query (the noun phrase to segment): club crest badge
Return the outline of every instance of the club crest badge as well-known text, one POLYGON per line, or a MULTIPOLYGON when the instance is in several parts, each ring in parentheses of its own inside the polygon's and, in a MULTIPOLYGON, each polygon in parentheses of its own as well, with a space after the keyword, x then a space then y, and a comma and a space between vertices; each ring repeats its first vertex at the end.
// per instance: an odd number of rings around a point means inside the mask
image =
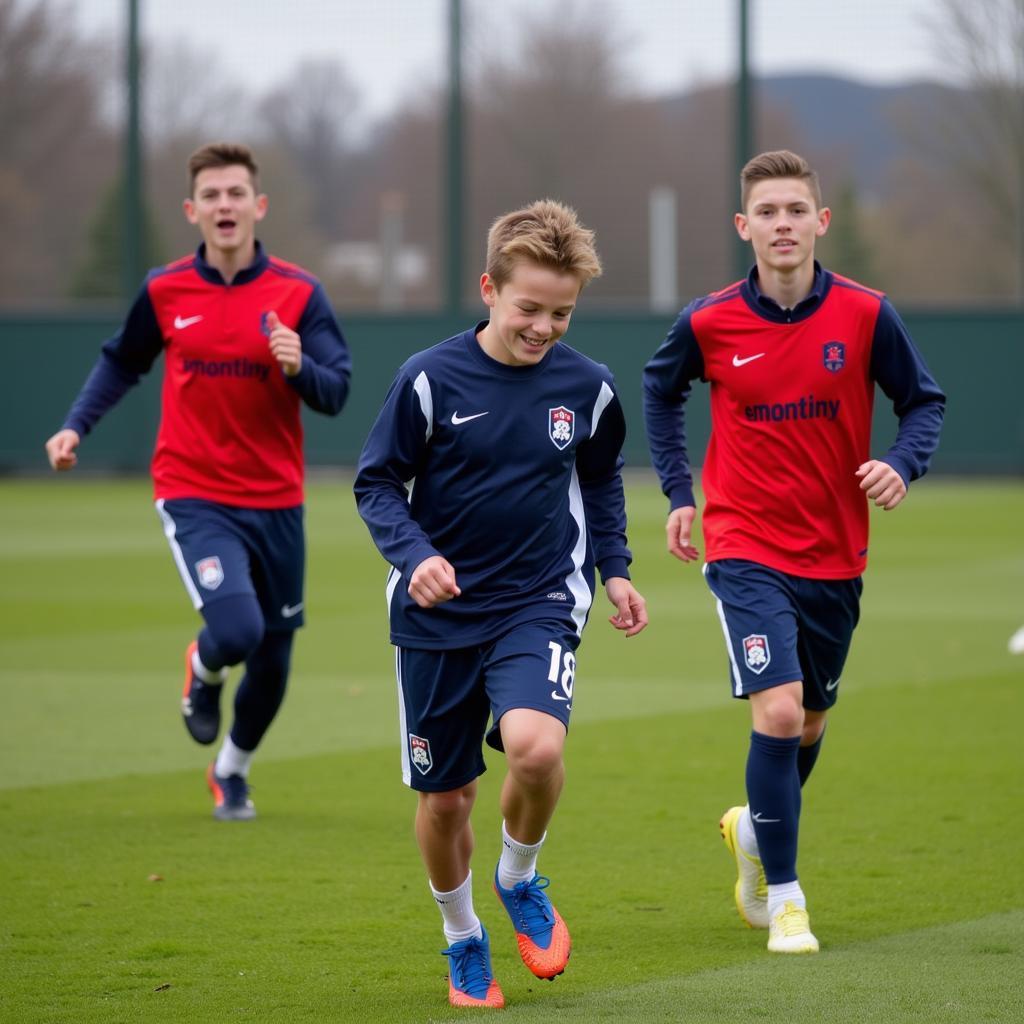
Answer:
POLYGON ((743 638, 744 661, 747 668, 757 675, 761 674, 770 662, 771 656, 767 636, 763 634, 753 634, 743 638))
POLYGON ((432 759, 429 740, 409 733, 410 755, 412 764, 416 767, 421 774, 426 775, 432 767, 432 759))
POLYGON ((829 371, 834 373, 842 370, 845 364, 845 343, 837 341, 827 341, 823 347, 823 363, 825 368, 829 371))
POLYGON ((260 331, 265 337, 270 338, 272 332, 268 322, 269 312, 262 312, 260 316, 260 331))
POLYGON ((218 556, 210 556, 195 563, 195 568, 198 581, 201 586, 209 590, 216 590, 224 580, 224 572, 218 556))
POLYGON ((563 450, 572 442, 574 435, 574 412, 562 406, 555 408, 549 409, 549 436, 553 443, 559 450, 563 450))

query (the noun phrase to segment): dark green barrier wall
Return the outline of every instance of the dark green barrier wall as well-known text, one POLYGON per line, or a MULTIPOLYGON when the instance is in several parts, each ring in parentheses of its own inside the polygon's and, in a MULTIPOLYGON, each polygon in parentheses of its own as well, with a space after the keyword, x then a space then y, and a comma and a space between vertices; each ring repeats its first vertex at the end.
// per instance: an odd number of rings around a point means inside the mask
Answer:
MULTIPOLYGON (((1024 376, 1024 313, 920 312, 905 314, 907 325, 950 399, 943 439, 933 469, 953 473, 1024 473, 1024 406, 1019 393, 1024 376)), ((0 316, 0 349, 6 357, 0 394, 0 471, 45 469, 43 442, 56 428, 97 356, 99 345, 117 326, 115 319, 98 315, 91 317, 0 316)), ((354 388, 347 407, 338 420, 307 414, 307 453, 310 466, 351 466, 397 368, 408 355, 468 326, 433 315, 341 318, 354 358, 354 388)), ((640 371, 672 323, 672 317, 640 314, 575 318, 568 342, 610 367, 616 376, 630 429, 625 458, 631 467, 648 466, 640 403, 640 371)), ((140 470, 146 467, 157 423, 160 375, 157 371, 110 413, 81 447, 81 467, 109 470, 140 470)), ((697 387, 689 410, 691 446, 695 464, 700 462, 708 431, 707 388, 697 387)), ((882 453, 895 428, 883 394, 878 395, 875 454, 882 453)))

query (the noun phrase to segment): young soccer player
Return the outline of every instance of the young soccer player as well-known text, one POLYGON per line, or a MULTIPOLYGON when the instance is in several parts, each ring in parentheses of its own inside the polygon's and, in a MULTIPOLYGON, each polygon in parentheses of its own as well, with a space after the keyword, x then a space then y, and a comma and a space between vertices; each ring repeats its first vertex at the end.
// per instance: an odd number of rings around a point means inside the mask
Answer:
POLYGON ((456 1006, 501 1007, 505 1000, 492 972, 488 935, 474 909, 470 863, 474 839, 469 817, 483 770, 482 741, 505 753, 508 769, 501 792, 502 848, 493 887, 513 924, 522 960, 537 978, 552 978, 563 972, 570 953, 570 932, 548 897, 549 878, 537 874, 536 861, 563 784, 563 749, 574 693, 575 653, 593 601, 595 564, 615 611, 609 621, 629 638, 647 626, 645 603, 630 582, 620 450, 625 436, 623 414, 609 370, 557 341, 566 333, 582 288, 601 271, 592 235, 566 206, 545 200, 500 217, 490 229, 481 293, 490 319, 412 357, 401 367, 363 449, 354 488, 360 513, 391 569, 387 583, 391 640, 396 649, 403 780, 418 793, 416 836, 448 944, 450 1002, 456 1006))
POLYGON ((119 332, 103 345, 100 357, 65 419, 63 428, 45 442, 50 465, 57 471, 75 467, 79 442, 164 353, 162 415, 152 465, 157 511, 187 592, 205 624, 187 650, 181 711, 188 731, 199 744, 212 744, 219 735, 221 692, 230 667, 244 661, 245 671, 234 697, 234 722, 206 776, 219 820, 246 820, 255 816, 247 781, 252 756, 280 707, 286 688, 295 629, 303 624, 304 537, 301 403, 330 416, 340 412, 349 391, 351 357, 321 285, 303 269, 269 256, 254 235, 269 203, 259 190, 255 158, 246 146, 222 143, 202 147, 189 158, 189 193, 183 212, 203 237, 196 253, 149 273, 119 332))
POLYGON ((801 790, 818 757, 828 711, 836 701, 841 674, 858 614, 868 543, 868 501, 888 511, 901 504, 910 482, 924 474, 938 441, 945 399, 885 295, 823 269, 814 259, 815 241, 829 229, 830 210, 822 205, 817 175, 801 157, 787 151, 761 153, 747 164, 741 174, 741 212, 735 215, 735 230, 754 247, 755 265, 746 279, 687 305, 644 372, 645 417, 653 461, 671 508, 667 523, 668 551, 686 563, 699 557, 691 536, 696 511, 684 431, 684 404, 697 378, 711 385, 712 431, 703 470, 706 580, 715 598, 729 657, 732 695, 749 701, 753 727, 746 766, 747 805, 729 808, 719 824, 739 870, 734 899, 748 926, 769 929, 768 950, 784 954, 818 951, 796 869, 801 790), (881 459, 870 455, 871 414, 876 382, 892 402, 899 421, 896 439, 881 459))

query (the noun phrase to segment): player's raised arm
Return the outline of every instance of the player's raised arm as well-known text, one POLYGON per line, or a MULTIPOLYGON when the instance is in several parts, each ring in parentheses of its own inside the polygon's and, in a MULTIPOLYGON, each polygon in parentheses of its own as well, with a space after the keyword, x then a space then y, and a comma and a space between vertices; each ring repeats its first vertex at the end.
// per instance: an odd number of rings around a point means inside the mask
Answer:
POLYGON ((295 327, 299 341, 301 354, 297 372, 292 377, 283 369, 289 383, 300 396, 305 405, 313 411, 330 416, 337 415, 345 405, 351 386, 352 361, 345 338, 321 284, 317 282, 295 327))
POLYGON ((275 311, 270 311, 267 315, 266 323, 269 334, 268 342, 271 352, 286 377, 294 377, 300 372, 302 364, 302 345, 298 334, 281 322, 275 311))

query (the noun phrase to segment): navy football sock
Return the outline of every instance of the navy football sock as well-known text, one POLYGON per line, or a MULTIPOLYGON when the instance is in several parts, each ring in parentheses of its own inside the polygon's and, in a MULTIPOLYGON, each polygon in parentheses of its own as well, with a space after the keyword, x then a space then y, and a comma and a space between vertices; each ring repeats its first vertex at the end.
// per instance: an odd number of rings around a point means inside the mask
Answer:
POLYGON ((246 661, 246 670, 235 695, 234 704, 235 718, 230 733, 231 741, 245 752, 255 750, 274 718, 284 698, 287 683, 294 632, 282 632, 267 632, 258 648, 246 661))
POLYGON ((797 761, 800 737, 778 738, 752 731, 746 770, 746 784, 750 812, 757 840, 758 849, 768 883, 774 885, 796 880, 797 841, 801 800, 797 761))
POLYGON ((824 734, 824 729, 816 741, 811 745, 799 747, 797 757, 797 770, 801 788, 805 784, 814 767, 820 751, 824 734))

